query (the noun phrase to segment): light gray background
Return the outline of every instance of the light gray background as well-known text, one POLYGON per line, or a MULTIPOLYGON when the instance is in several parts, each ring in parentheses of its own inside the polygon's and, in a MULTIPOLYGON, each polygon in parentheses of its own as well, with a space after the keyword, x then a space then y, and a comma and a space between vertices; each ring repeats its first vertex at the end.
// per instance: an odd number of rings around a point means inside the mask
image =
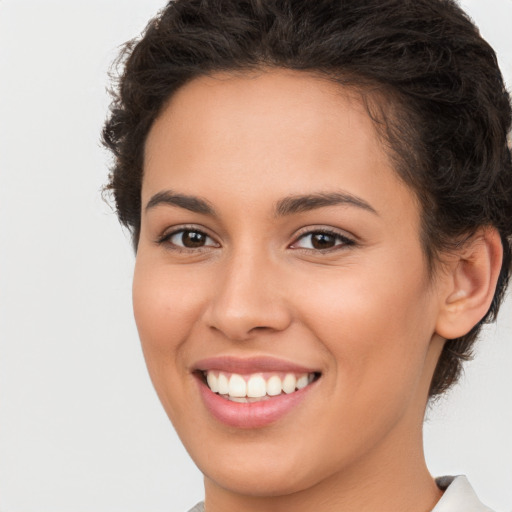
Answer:
MULTIPOLYGON (((131 311, 130 287, 133 259, 130 244, 109 207, 101 201, 100 190, 106 179, 107 156, 97 141, 108 103, 105 91, 107 70, 119 44, 139 33, 163 2, 159 0, 0 0, 0 512, 101 512, 184 511, 202 497, 202 482, 162 411, 146 374, 131 311)), ((490 327, 480 345, 478 358, 467 366, 466 378, 449 397, 431 411, 425 429, 427 456, 433 475, 466 473, 484 501, 503 512, 512 512, 512 302, 509 298, 502 311, 498 328, 490 327)), ((497 52, 508 84, 512 84, 512 0, 467 0, 463 2, 497 52)))

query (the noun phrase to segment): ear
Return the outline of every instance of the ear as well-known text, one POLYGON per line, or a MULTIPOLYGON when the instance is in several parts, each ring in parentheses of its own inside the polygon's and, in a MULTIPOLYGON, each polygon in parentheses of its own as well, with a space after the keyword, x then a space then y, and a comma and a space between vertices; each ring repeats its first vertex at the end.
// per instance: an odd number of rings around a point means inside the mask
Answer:
POLYGON ((487 227, 479 230, 454 253, 450 254, 444 282, 441 307, 436 326, 436 333, 446 339, 454 339, 465 335, 485 316, 492 302, 502 264, 503 250, 499 233, 495 228, 487 227))

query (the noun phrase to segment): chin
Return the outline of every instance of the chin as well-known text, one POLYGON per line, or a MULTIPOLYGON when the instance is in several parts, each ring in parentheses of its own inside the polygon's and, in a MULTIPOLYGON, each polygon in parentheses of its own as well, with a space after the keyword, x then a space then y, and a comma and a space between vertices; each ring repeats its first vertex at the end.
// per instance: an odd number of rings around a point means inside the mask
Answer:
POLYGON ((330 473, 335 471, 330 464, 325 464, 327 458, 317 453, 318 460, 315 462, 315 454, 301 443, 300 439, 284 438, 278 434, 271 442, 270 432, 252 432, 242 438, 233 433, 233 437, 238 437, 237 441, 214 442, 210 436, 211 449, 204 449, 204 444, 200 443, 188 444, 189 452, 196 464, 204 475, 207 482, 236 494, 258 497, 269 497, 282 496, 300 492, 316 485, 328 477, 330 473))
POLYGON ((296 467, 286 467, 282 465, 277 466, 235 467, 227 464, 226 467, 207 468, 203 472, 207 481, 211 481, 215 485, 221 487, 233 493, 242 495, 258 497, 271 497, 288 495, 302 491, 313 486, 319 482, 318 478, 313 480, 313 475, 299 473, 296 467))

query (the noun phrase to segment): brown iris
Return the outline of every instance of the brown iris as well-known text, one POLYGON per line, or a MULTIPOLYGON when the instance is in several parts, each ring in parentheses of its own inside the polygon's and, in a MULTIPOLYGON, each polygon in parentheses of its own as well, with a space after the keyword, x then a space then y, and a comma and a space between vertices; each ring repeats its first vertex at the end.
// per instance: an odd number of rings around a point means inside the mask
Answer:
POLYGON ((336 238, 335 236, 328 233, 315 233, 311 235, 311 243, 314 248, 319 250, 323 249, 327 249, 331 248, 335 246, 336 238))
POLYGON ((184 247, 189 248, 196 248, 205 246, 207 236, 203 233, 195 231, 184 230, 181 236, 181 241, 184 247))

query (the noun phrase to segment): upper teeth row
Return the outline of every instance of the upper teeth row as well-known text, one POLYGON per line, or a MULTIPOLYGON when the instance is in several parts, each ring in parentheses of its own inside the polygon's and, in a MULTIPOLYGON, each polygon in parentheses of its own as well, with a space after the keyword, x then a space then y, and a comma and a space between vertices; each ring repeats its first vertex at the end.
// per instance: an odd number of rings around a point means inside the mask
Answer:
POLYGON ((206 371, 206 377, 208 385, 213 392, 232 397, 253 397, 276 396, 283 392, 288 394, 305 387, 314 379, 314 373, 296 375, 292 373, 283 374, 283 379, 278 375, 273 375, 266 379, 261 373, 243 376, 235 373, 231 374, 226 374, 222 372, 206 371))

